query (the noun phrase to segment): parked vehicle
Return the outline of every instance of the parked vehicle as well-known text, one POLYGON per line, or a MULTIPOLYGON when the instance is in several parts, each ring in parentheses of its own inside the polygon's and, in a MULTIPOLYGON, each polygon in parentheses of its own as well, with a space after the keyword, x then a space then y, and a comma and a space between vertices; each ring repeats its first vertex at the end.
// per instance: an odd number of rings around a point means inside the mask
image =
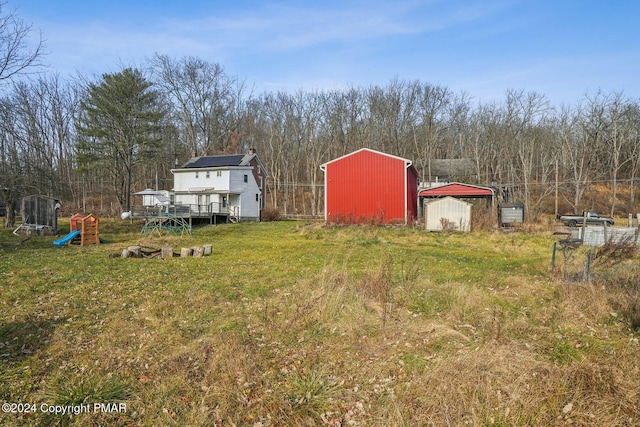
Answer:
POLYGON ((557 218, 561 222, 570 227, 575 227, 583 224, 586 222, 587 225, 605 225, 610 226, 614 225, 614 221, 611 217, 599 215, 599 214, 593 211, 586 211, 581 215, 562 215, 557 218))

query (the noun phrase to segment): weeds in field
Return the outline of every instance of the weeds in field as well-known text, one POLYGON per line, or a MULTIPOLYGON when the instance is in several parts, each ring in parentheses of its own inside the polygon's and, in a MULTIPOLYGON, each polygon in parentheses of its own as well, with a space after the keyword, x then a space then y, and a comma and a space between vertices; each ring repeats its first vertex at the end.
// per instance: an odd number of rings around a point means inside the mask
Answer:
POLYGON ((18 246, 0 250, 0 397, 5 401, 44 401, 62 404, 102 400, 127 402, 127 414, 19 417, 14 414, 0 414, 0 425, 220 426, 286 426, 541 425, 638 425, 640 372, 638 331, 631 328, 637 308, 637 256, 617 263, 613 269, 597 262, 591 283, 567 281, 548 273, 551 236, 524 232, 425 233, 416 228, 328 226, 281 221, 196 228, 192 237, 161 240, 142 238, 129 222, 100 225, 110 244, 90 248, 68 247, 58 250, 45 238, 32 239, 18 246), (162 260, 108 258, 119 247, 136 243, 148 246, 214 243, 214 253, 211 257, 162 260))
POLYGON ((640 275, 637 266, 629 266, 623 269, 618 269, 617 274, 610 276, 603 280, 603 286, 609 293, 608 301, 617 313, 629 322, 632 328, 636 330, 640 330, 640 275))
POLYGON ((382 327, 385 328, 388 317, 391 313, 393 301, 392 298, 392 276, 393 260, 390 256, 377 272, 364 274, 359 281, 357 287, 358 291, 366 301, 367 307, 381 317, 382 321, 382 327))
POLYGON ((71 406, 85 404, 121 402, 127 400, 131 395, 128 384, 120 378, 108 375, 104 376, 93 373, 86 373, 83 372, 74 374, 67 374, 57 377, 52 384, 49 385, 47 391, 43 396, 46 401, 56 405, 71 406))
POLYGON ((632 259, 638 254, 638 247, 633 237, 629 236, 619 241, 610 240, 602 246, 596 248, 592 258, 595 266, 610 268, 627 260, 632 259))
MULTIPOLYGON (((589 295, 589 300, 583 303, 590 310, 599 307, 600 317, 609 307, 629 322, 632 328, 640 330, 640 282, 637 265, 633 262, 638 256, 638 247, 632 238, 627 238, 620 241, 608 241, 602 246, 593 249, 584 248, 580 251, 568 250, 571 256, 565 257, 565 270, 570 264, 574 271, 580 271, 580 267, 585 269, 581 274, 573 273, 574 282, 579 281, 585 282, 593 278, 593 286, 579 286, 583 294, 589 295), (586 272, 586 268, 591 270, 588 278, 586 272), (586 260, 584 265, 580 266, 582 260, 586 260)), ((577 294, 573 297, 581 299, 577 294)))

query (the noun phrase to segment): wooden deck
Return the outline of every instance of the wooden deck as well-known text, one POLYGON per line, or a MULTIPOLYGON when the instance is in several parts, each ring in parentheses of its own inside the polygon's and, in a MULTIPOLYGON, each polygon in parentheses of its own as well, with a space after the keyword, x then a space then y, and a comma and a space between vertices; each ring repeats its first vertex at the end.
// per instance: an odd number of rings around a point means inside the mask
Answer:
POLYGON ((218 218, 222 218, 224 222, 238 222, 238 212, 239 208, 234 206, 222 207, 212 204, 208 205, 182 205, 160 206, 145 206, 137 205, 131 207, 131 217, 148 220, 155 218, 169 217, 185 219, 190 221, 195 218, 208 219, 212 223, 216 223, 218 218))

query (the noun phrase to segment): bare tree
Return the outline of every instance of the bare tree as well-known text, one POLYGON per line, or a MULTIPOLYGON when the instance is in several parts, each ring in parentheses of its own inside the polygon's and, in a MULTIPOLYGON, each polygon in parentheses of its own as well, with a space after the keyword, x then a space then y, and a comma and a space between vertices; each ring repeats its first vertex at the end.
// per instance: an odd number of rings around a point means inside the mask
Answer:
POLYGON ((640 172, 640 106, 637 101, 629 103, 626 109, 626 134, 628 141, 624 154, 624 158, 628 159, 627 174, 629 182, 629 200, 627 208, 630 212, 635 210, 635 189, 637 177, 640 172))
POLYGON ((603 137, 602 158, 607 164, 609 177, 611 186, 610 209, 610 215, 614 216, 617 200, 618 190, 618 186, 622 169, 625 165, 633 160, 633 156, 629 155, 631 150, 627 147, 634 142, 634 135, 637 131, 632 116, 634 112, 628 100, 623 97, 622 93, 613 93, 602 99, 606 109, 605 114, 607 124, 605 136, 603 137))
POLYGON ((28 42, 33 30, 32 26, 26 23, 19 17, 15 11, 5 12, 6 2, 0 3, 0 81, 8 80, 15 76, 32 70, 38 66, 42 65, 40 61, 44 53, 44 43, 40 34, 36 43, 30 46, 28 42))
POLYGON ((62 81, 58 75, 42 76, 33 81, 16 83, 14 90, 17 104, 17 112, 25 134, 28 135, 28 145, 35 154, 34 161, 43 169, 47 169, 46 178, 39 184, 40 190, 51 196, 60 197, 70 190, 69 184, 73 178, 73 149, 71 142, 75 136, 74 127, 74 121, 77 110, 78 99, 77 92, 73 86, 62 81))
POLYGON ((420 85, 417 81, 407 83, 395 78, 387 87, 373 86, 368 92, 367 100, 369 108, 369 116, 370 138, 366 146, 393 154, 402 157, 408 157, 414 149, 414 135, 416 127, 420 85))
POLYGON ((568 176, 567 178, 572 188, 570 194, 564 193, 563 197, 571 206, 574 213, 578 213, 585 192, 593 180, 593 164, 597 157, 593 138, 590 138, 588 133, 585 129, 586 124, 581 107, 576 110, 563 106, 557 119, 559 144, 561 150, 560 159, 568 176))
POLYGON ((15 110, 12 99, 4 98, 0 100, 0 197, 6 208, 6 214, 3 225, 5 227, 13 227, 15 224, 15 214, 21 197, 22 197, 26 183, 23 177, 24 173, 22 163, 22 159, 24 159, 24 149, 19 138, 17 138, 13 127, 15 110))
POLYGON ((417 131, 414 134, 415 154, 418 155, 422 174, 422 180, 432 181, 431 164, 431 160, 434 156, 434 151, 436 147, 436 143, 443 138, 443 134, 451 124, 448 118, 450 112, 449 108, 452 102, 451 93, 447 88, 428 84, 420 85, 419 91, 417 131))
POLYGON ((365 95, 363 90, 352 87, 342 91, 332 91, 323 94, 323 133, 329 140, 328 152, 325 160, 337 158, 363 147, 363 142, 368 140, 367 133, 371 130, 366 126, 367 118, 365 95))
POLYGON ((549 109, 547 100, 545 96, 535 92, 526 93, 522 91, 508 90, 506 94, 506 113, 505 122, 507 139, 504 143, 503 153, 507 153, 511 180, 520 190, 519 192, 523 199, 528 216, 529 212, 531 199, 531 187, 534 171, 541 167, 545 167, 547 171, 551 169, 551 164, 546 165, 540 163, 540 151, 545 144, 541 130, 544 126, 549 109))
POLYGON ((505 176, 503 176, 503 152, 501 142, 504 138, 502 134, 503 130, 504 113, 502 109, 498 104, 493 103, 491 104, 479 105, 470 116, 469 125, 470 133, 465 144, 468 148, 466 149, 474 160, 478 182, 484 182, 495 181, 499 183, 509 183, 505 176))
MULTIPOLYGON (((1 2, 0 7, 0 83, 9 81, 14 77, 32 70, 41 65, 40 61, 44 53, 44 44, 40 35, 36 44, 30 47, 28 42, 32 31, 32 26, 26 23, 13 11, 5 12, 5 3, 1 2)), ((12 100, 6 99, 2 101, 2 112, 3 118, 0 153, 0 169, 2 173, 0 177, 0 200, 6 205, 7 215, 4 222, 4 227, 12 227, 15 222, 14 212, 20 199, 23 195, 21 191, 26 182, 25 172, 22 164, 24 149, 20 148, 21 142, 16 138, 13 127, 15 110, 12 100)))
POLYGON ((156 81, 170 99, 174 107, 176 121, 180 126, 183 141, 193 155, 206 155, 221 154, 229 151, 229 146, 239 142, 234 139, 240 135, 237 128, 238 111, 244 86, 226 75, 222 66, 218 64, 213 64, 194 57, 186 57, 178 61, 164 55, 156 55, 151 61, 156 81))
MULTIPOLYGON (((591 182, 602 180, 606 180, 609 175, 609 155, 610 151, 609 144, 607 140, 611 130, 611 119, 609 113, 610 94, 606 94, 599 90, 594 94, 586 94, 584 103, 580 111, 580 123, 583 141, 589 157, 586 166, 586 171, 591 177, 591 182)), ((587 208, 593 208, 594 199, 587 208)))

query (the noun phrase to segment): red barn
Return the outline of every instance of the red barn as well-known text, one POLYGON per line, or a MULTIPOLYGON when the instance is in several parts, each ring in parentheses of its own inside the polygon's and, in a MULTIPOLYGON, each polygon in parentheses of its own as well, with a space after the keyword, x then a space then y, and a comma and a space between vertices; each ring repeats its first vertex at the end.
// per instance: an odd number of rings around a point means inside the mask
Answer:
POLYGON ((350 223, 366 222, 381 223, 408 223, 417 217, 417 201, 418 173, 410 160, 364 148, 323 164, 321 168, 325 174, 325 220, 329 222, 350 223))

